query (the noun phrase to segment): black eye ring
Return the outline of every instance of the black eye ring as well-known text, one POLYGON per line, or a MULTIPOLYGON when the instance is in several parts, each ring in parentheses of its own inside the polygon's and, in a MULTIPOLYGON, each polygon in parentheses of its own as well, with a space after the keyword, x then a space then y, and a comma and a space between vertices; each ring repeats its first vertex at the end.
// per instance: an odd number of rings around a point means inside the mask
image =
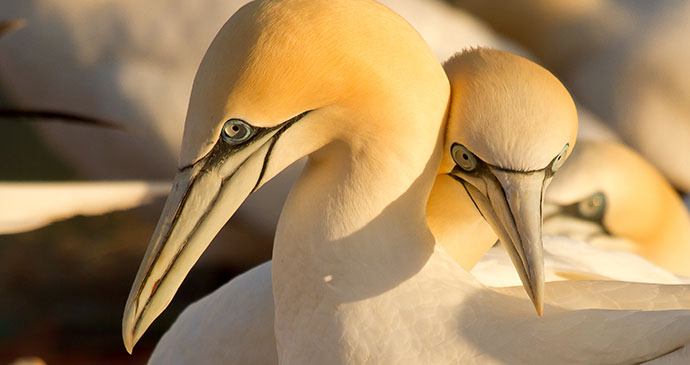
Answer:
POLYGON ((601 219, 604 215, 606 208, 606 197, 604 193, 600 192, 596 192, 590 196, 585 199, 581 201, 577 204, 578 212, 581 216, 585 218, 590 220, 594 220, 601 219))
POLYGON ((254 131, 253 127, 244 121, 240 119, 230 119, 224 123, 221 132, 222 137, 225 142, 232 145, 242 143, 248 140, 252 136, 254 131))
POLYGON ((468 150, 467 148, 462 145, 458 144, 454 144, 451 149, 451 155, 456 164, 461 167, 464 171, 470 172, 476 169, 477 165, 477 160, 473 153, 468 150))

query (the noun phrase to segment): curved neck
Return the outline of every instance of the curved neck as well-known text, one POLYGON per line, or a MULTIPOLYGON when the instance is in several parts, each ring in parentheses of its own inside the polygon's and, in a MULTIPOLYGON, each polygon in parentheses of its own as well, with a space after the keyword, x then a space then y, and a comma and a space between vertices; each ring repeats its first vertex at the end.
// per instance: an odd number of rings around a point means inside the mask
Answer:
POLYGON ((445 103, 431 113, 407 113, 387 108, 390 120, 400 122, 400 127, 378 129, 383 133, 361 134, 354 139, 333 142, 311 155, 303 173, 289 194, 279 220, 274 244, 272 276, 275 311, 275 330, 279 356, 286 362, 322 361, 303 354, 308 347, 310 352, 316 342, 326 347, 320 354, 329 358, 347 359, 347 353, 363 339, 349 335, 353 316, 359 318, 370 308, 357 305, 369 299, 385 297, 395 288, 408 281, 420 272, 434 252, 435 241, 426 224, 425 205, 440 161, 445 103), (320 331, 304 331, 304 328, 320 328, 320 331))
POLYGON ((283 295, 283 291, 288 293, 309 282, 321 286, 327 284, 329 288, 337 287, 340 300, 351 301, 382 293, 415 274, 424 264, 433 251, 435 242, 426 224, 425 206, 439 162, 440 144, 438 133, 435 141, 427 143, 428 147, 412 151, 414 147, 389 141, 380 145, 368 144, 362 150, 354 151, 342 143, 334 143, 310 158, 301 177, 291 191, 287 199, 278 225, 273 253, 274 293, 277 302, 283 295))
POLYGON ((430 228, 439 245, 459 263, 465 270, 470 271, 494 244, 498 239, 494 231, 482 216, 462 185, 447 174, 441 174, 437 176, 427 203, 427 221, 430 228))

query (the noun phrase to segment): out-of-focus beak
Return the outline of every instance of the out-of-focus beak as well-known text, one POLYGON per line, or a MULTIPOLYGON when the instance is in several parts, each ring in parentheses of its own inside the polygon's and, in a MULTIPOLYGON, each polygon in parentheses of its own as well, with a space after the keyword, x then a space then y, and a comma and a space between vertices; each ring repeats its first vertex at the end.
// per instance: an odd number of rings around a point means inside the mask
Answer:
POLYGON ((26 23, 26 20, 22 19, 13 19, 9 20, 6 20, 0 21, 0 37, 24 27, 26 23))
POLYGON ((124 313, 122 333, 125 346, 130 354, 134 345, 150 325, 169 304, 183 280, 217 233, 251 192, 260 186, 265 167, 279 130, 274 129, 241 148, 227 146, 221 139, 207 155, 195 163, 180 170, 174 180, 173 186, 130 292, 124 313))
POLYGON ((543 193, 545 185, 545 171, 521 172, 508 171, 489 167, 491 173, 484 174, 481 179, 483 183, 479 188, 451 172, 454 177, 462 183, 481 213, 493 229, 505 247, 522 281, 524 287, 532 301, 538 314, 541 315, 543 310, 544 282, 544 272, 542 234, 542 215, 543 193))
POLYGON ((127 130, 123 125, 103 119, 85 115, 51 110, 39 109, 0 108, 0 121, 23 120, 34 120, 54 122, 63 122, 67 123, 89 125, 97 127, 103 127, 112 129, 127 130))

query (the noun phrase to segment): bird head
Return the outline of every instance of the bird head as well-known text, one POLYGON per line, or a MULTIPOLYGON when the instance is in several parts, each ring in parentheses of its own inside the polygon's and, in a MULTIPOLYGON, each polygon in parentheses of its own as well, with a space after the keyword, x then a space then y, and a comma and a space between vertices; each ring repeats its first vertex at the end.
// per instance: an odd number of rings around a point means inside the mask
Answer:
POLYGON ((552 177, 567 158, 574 145, 577 132, 577 116, 574 102, 565 88, 551 73, 529 60, 506 52, 479 48, 467 51, 453 57, 445 63, 444 67, 451 83, 451 103, 440 172, 448 174, 458 181, 505 246, 538 313, 542 313, 543 303, 542 210, 544 191, 552 177))

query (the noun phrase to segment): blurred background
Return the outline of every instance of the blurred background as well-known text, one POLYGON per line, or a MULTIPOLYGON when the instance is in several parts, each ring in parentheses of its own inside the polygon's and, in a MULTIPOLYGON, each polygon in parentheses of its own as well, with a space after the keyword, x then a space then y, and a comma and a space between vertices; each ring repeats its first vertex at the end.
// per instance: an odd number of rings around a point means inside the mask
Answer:
MULTIPOLYGON (((170 181, 174 175, 189 93, 197 66, 217 30, 246 0, 146 0, 1 0, 0 13, 0 108, 38 109, 81 114, 118 123, 123 129, 12 119, 0 121, 0 207, 10 218, 17 206, 7 203, 20 192, 1 186, 9 182, 100 182, 137 181, 143 184, 170 181)), ((140 341, 131 357, 125 352, 120 335, 120 323, 125 300, 162 208, 165 194, 151 194, 131 204, 132 209, 110 208, 113 195, 91 195, 87 203, 118 212, 88 217, 77 203, 84 201, 79 188, 68 193, 44 185, 32 195, 49 198, 28 199, 20 208, 42 214, 42 208, 59 202, 51 197, 75 194, 59 204, 76 205, 60 217, 77 216, 22 233, 0 232, 0 365, 33 355, 50 364, 143 364, 162 334, 185 306, 251 267, 270 258, 273 231, 286 193, 300 170, 301 161, 254 194, 221 232, 185 281, 174 301, 140 341)), ((690 54, 690 3, 680 1, 592 0, 569 2, 542 0, 386 0, 382 2, 407 19, 422 34, 441 61, 469 46, 488 46, 521 54, 545 66, 564 82, 580 106, 581 138, 620 140, 637 151, 669 180, 679 194, 690 191, 690 54)), ((123 190, 119 199, 127 199, 128 189, 123 190)))

